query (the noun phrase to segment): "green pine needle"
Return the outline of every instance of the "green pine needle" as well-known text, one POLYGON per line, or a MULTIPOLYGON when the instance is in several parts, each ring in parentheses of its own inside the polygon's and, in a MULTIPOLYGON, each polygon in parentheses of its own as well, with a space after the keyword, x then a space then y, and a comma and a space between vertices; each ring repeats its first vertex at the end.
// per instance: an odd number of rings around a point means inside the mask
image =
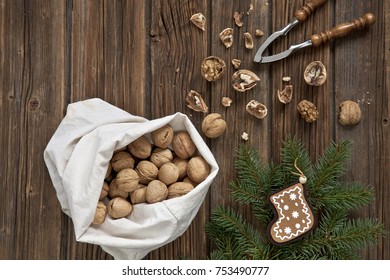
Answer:
POLYGON ((308 200, 316 211, 318 223, 317 227, 307 236, 288 245, 276 246, 268 241, 264 232, 259 232, 232 208, 219 206, 212 211, 210 222, 206 226, 206 233, 214 242, 216 248, 210 255, 210 259, 354 259, 358 258, 357 251, 371 245, 376 244, 379 238, 385 235, 384 225, 373 219, 349 219, 348 211, 368 205, 374 198, 374 188, 358 183, 341 182, 340 178, 345 174, 352 150, 352 143, 346 140, 337 144, 332 142, 315 164, 311 163, 309 154, 301 142, 295 139, 289 139, 283 143, 283 147, 281 151, 281 164, 265 164, 256 150, 246 145, 241 145, 238 150, 235 165, 237 172, 237 180, 230 182, 231 196, 238 202, 246 205, 250 205, 254 215, 265 229, 273 217, 273 211, 267 200, 270 192, 281 189, 297 181, 297 175, 292 174, 297 171, 296 165, 308 179, 305 185, 308 192, 308 200))

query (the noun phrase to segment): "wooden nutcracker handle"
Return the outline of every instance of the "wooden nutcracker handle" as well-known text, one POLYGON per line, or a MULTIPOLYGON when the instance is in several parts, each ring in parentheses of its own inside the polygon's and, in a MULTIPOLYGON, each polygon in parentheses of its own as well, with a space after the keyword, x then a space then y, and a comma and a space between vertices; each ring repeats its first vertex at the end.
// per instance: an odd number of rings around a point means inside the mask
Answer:
POLYGON ((327 31, 312 35, 310 39, 314 47, 320 46, 322 44, 327 42, 332 39, 344 37, 353 31, 362 29, 367 26, 372 25, 375 21, 375 17, 372 13, 368 13, 357 19, 356 19, 349 23, 344 23, 337 26, 327 31))
POLYGON ((302 23, 303 22, 313 13, 315 9, 325 3, 328 0, 309 0, 309 1, 305 3, 303 7, 296 11, 294 15, 298 20, 298 21, 302 23))

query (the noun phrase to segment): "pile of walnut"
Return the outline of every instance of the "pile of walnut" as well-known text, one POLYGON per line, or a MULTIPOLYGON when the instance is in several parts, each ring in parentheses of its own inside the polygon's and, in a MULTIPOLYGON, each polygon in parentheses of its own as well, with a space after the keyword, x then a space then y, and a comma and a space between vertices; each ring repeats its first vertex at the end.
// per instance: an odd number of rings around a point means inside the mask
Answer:
POLYGON ((210 165, 197 153, 197 149, 187 131, 174 131, 170 125, 166 125, 150 133, 150 139, 145 135, 137 139, 124 148, 115 152, 109 164, 94 218, 92 224, 102 224, 107 214, 116 219, 128 216, 133 211, 133 205, 143 203, 154 203, 184 195, 193 190, 196 186, 207 178, 210 172, 210 165))

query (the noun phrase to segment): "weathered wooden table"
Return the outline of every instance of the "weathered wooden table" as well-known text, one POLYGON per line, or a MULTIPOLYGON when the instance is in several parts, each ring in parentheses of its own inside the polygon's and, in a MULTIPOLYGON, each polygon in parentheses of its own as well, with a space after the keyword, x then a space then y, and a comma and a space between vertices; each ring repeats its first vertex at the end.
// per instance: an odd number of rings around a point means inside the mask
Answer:
MULTIPOLYGON (((249 144, 260 150, 265 160, 278 160, 281 141, 295 134, 309 150, 314 162, 330 142, 348 138, 354 141, 353 160, 345 179, 361 181, 376 187, 376 203, 354 214, 379 219, 390 230, 390 102, 390 1, 376 0, 329 1, 304 23, 294 28, 288 35, 271 46, 271 52, 279 52, 292 44, 304 41, 311 35, 370 12, 376 14, 377 20, 374 26, 318 48, 308 48, 284 60, 270 64, 254 64, 252 60, 256 50, 269 34, 287 24, 292 17, 294 10, 303 4, 304 0, 201 0, 107 1, 67 0, 0 0, 0 92, 1 159, 0 232, 0 259, 108 259, 112 258, 97 246, 75 242, 72 220, 62 212, 43 160, 43 150, 64 116, 69 103, 94 97, 98 97, 131 113, 152 119, 172 114, 179 111, 188 115, 198 129, 204 116, 187 108, 185 98, 190 90, 201 92, 211 111, 220 113, 229 125, 225 135, 213 140, 205 139, 215 156, 220 167, 220 171, 194 221, 184 235, 175 241, 149 254, 149 259, 206 258, 213 246, 205 234, 204 225, 209 218, 211 209, 220 204, 229 205, 240 210, 248 220, 253 221, 249 209, 236 204, 229 195, 228 183, 235 177, 234 151, 242 141, 240 136, 245 130, 249 135, 249 144), (242 60, 242 68, 254 71, 262 79, 257 87, 246 93, 236 93, 231 86, 231 76, 234 70, 229 63, 234 58, 242 60), (209 83, 200 75, 200 62, 209 55, 219 56, 228 64, 227 73, 218 81, 209 83), (350 99, 358 102, 362 110, 361 124, 350 127, 341 126, 337 120, 339 102, 350 99), (321 60, 328 68, 328 80, 322 87, 310 87, 303 81, 303 72, 306 65, 313 60, 321 60), (315 124, 304 123, 295 107, 302 98, 313 101, 320 110, 320 117, 315 124), (265 103, 270 111, 264 120, 255 119, 245 111, 245 106, 252 98, 265 103), (294 89, 294 100, 288 105, 280 104, 276 97, 277 90, 283 88, 283 76, 289 76, 294 89), (227 27, 234 27, 234 42, 232 47, 226 50, 217 35, 227 27), (254 37, 255 49, 245 50, 243 33, 247 31, 253 34, 256 29, 262 29, 265 34, 262 38, 254 37), (202 32, 190 23, 189 19, 195 12, 202 12, 207 18, 206 32, 202 32), (252 3, 254 8, 249 15, 244 14, 242 28, 235 26, 232 16, 233 12, 247 12, 252 3), (226 108, 221 105, 222 96, 228 96, 233 100, 232 107, 226 108)), ((390 259, 390 239, 384 238, 378 245, 360 253, 363 259, 390 259)))

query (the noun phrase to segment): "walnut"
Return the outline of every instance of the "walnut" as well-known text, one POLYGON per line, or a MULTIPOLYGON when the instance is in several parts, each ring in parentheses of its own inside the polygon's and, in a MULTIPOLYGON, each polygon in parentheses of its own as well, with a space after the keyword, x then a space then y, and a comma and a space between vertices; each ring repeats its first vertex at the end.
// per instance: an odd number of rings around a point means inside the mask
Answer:
POLYGON ((225 131, 227 127, 226 120, 222 119, 221 115, 217 113, 212 113, 214 114, 210 114, 205 117, 202 123, 202 132, 209 138, 216 138, 222 135, 225 131))
POLYGON ((127 216, 132 212, 133 208, 132 206, 127 200, 120 197, 115 198, 111 199, 107 206, 107 211, 110 216, 115 219, 123 218, 127 216))
POLYGON ((118 189, 124 191, 129 192, 133 191, 137 188, 140 178, 136 171, 133 169, 123 169, 118 173, 116 177, 116 181, 118 189))
POLYGON ((143 184, 147 184, 153 180, 157 179, 158 173, 158 169, 156 165, 155 166, 152 162, 145 160, 141 160, 143 161, 140 161, 135 169, 139 177, 139 183, 143 184))
POLYGON ((287 85, 284 89, 283 91, 277 91, 278 98, 280 102, 286 104, 290 102, 291 102, 292 98, 293 90, 292 85, 287 85))
POLYGON ((190 19, 191 22, 197 27, 204 31, 205 31, 206 21, 206 20, 205 16, 201 13, 197 13, 193 15, 192 15, 190 19))
POLYGON ((267 114, 268 112, 267 107, 263 104, 255 100, 251 100, 246 106, 246 109, 248 113, 254 116, 259 119, 263 119, 267 114))
POLYGON ((265 34, 264 33, 262 30, 258 29, 256 29, 255 32, 255 36, 260 37, 261 37, 265 34))
POLYGON ((321 61, 314 61, 309 64, 306 68, 304 72, 304 78, 307 84, 314 86, 318 86, 323 85, 327 78, 327 73, 326 68, 322 63, 321 61))
POLYGON ((305 100, 303 100, 298 104, 297 109, 301 115, 304 120, 309 123, 313 123, 314 122, 318 119, 319 113, 315 105, 309 101, 305 100))
POLYGON ((206 58, 202 61, 201 68, 201 73, 204 78, 208 81, 210 82, 215 81, 221 78, 225 72, 226 70, 226 66, 225 62, 221 58, 214 56, 210 56, 206 58))
POLYGON ((177 166, 173 163, 167 163, 162 166, 161 167, 158 172, 158 180, 159 180, 164 183, 164 184, 169 185, 176 182, 178 180, 179 174, 179 170, 177 166))
POLYGON ((130 193, 130 198, 131 202, 133 205, 142 203, 146 203, 146 186, 142 185, 140 185, 137 189, 130 193))
POLYGON ((231 28, 227 28, 220 32, 219 37, 225 46, 226 48, 230 48, 232 46, 233 42, 233 29, 231 28))
POLYGON ((183 182, 191 184, 194 188, 197 186, 197 183, 193 181, 192 181, 188 176, 184 178, 183 181, 183 182))
POLYGON ((232 77, 232 83, 233 87, 236 91, 243 92, 244 92, 251 89, 256 86, 258 81, 260 81, 260 78, 255 74, 251 71, 243 69, 235 72, 232 77))
POLYGON ((169 125, 168 124, 152 132, 151 133, 151 138, 153 142, 157 147, 162 148, 166 148, 171 144, 173 137, 174 133, 173 128, 169 125))
POLYGON ((359 123, 361 118, 361 110, 359 106, 356 102, 349 100, 342 102, 339 107, 340 111, 339 112, 339 120, 340 124, 345 125, 355 125, 359 123))
POLYGON ((241 27, 243 24, 243 22, 241 21, 244 14, 245 13, 234 12, 233 14, 233 18, 235 22, 235 24, 239 27, 241 27))
POLYGON ((109 162, 107 168, 105 176, 105 180, 106 179, 109 177, 110 177, 112 171, 112 167, 111 162, 109 162))
POLYGON ((145 159, 149 157, 151 155, 152 145, 149 141, 149 140, 146 136, 142 136, 140 137, 128 145, 129 150, 131 153, 131 154, 140 159, 145 159))
POLYGON ((92 224, 98 225, 103 223, 105 219, 107 211, 107 209, 104 203, 99 201, 95 212, 94 218, 92 222, 92 224))
POLYGON ((173 138, 172 144, 173 150, 177 156, 183 159, 186 159, 190 157, 195 153, 196 149, 196 147, 191 138, 188 132, 184 131, 178 131, 180 132, 176 132, 173 138))
POLYGON ((184 182, 176 182, 168 187, 168 196, 167 198, 169 199, 182 196, 188 193, 195 188, 194 187, 192 184, 184 182))
POLYGON ((241 64, 241 60, 237 59, 232 59, 232 60, 231 62, 235 70, 236 69, 237 71, 237 68, 238 70, 241 64))
POLYGON ((117 179, 113 179, 110 184, 109 187, 109 194, 110 198, 114 198, 118 197, 127 198, 129 196, 129 192, 122 190, 118 188, 117 179))
POLYGON ((107 183, 105 182, 103 182, 103 184, 99 198, 99 200, 103 200, 106 196, 107 197, 109 191, 109 187, 107 183))
POLYGON ((248 49, 253 49, 254 45, 252 36, 249 32, 245 32, 244 34, 245 46, 248 49))
POLYGON ((187 103, 187 107, 197 112, 201 112, 206 113, 208 112, 208 108, 206 104, 201 95, 197 92, 193 90, 189 90, 191 91, 189 92, 186 99, 187 103))
POLYGON ((174 164, 178 167, 179 175, 178 180, 182 180, 183 178, 187 176, 187 165, 189 160, 187 159, 181 159, 180 157, 176 157, 173 161, 174 164))
POLYGON ((232 102, 233 102, 231 98, 227 97, 223 97, 222 100, 222 105, 225 107, 230 107, 232 102))
POLYGON ((173 159, 173 155, 171 150, 167 148, 165 149, 159 148, 155 148, 152 153, 150 159, 151 162, 158 168, 159 168, 164 164, 172 161, 173 159))
POLYGON ((166 199, 168 195, 168 189, 166 185, 162 182, 158 180, 154 180, 150 182, 146 188, 146 201, 149 203, 153 203, 160 202, 166 199))
POLYGON ((129 153, 122 151, 115 153, 112 158, 111 161, 112 168, 117 172, 121 171, 123 169, 129 168, 133 169, 134 167, 135 160, 134 159, 129 153))
POLYGON ((199 156, 197 156, 190 159, 187 166, 187 172, 188 176, 193 182, 198 183, 199 183, 205 180, 208 176, 210 172, 210 168, 209 164, 205 161, 203 157, 199 156))

